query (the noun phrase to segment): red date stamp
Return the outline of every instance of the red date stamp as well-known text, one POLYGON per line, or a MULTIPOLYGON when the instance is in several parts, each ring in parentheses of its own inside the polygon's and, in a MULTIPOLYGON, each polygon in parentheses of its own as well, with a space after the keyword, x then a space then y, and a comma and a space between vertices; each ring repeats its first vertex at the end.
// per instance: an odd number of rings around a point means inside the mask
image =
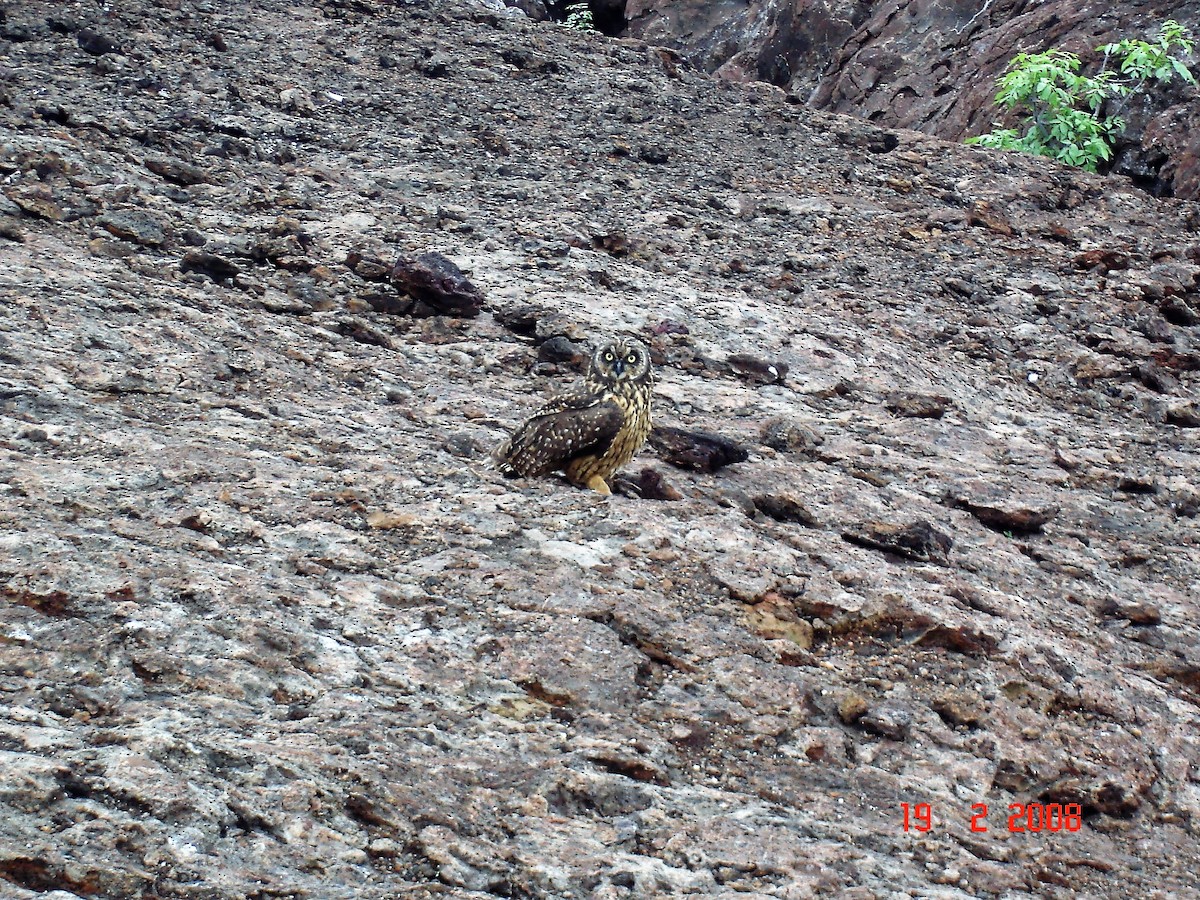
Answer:
MULTIPOLYGON (((1007 824, 1008 832, 1016 833, 1061 832, 1078 832, 1082 827, 1082 806, 1076 803, 1054 804, 1031 803, 1009 803, 1007 824)), ((901 803, 904 832, 912 830, 923 833, 932 830, 934 822, 932 807, 930 803, 901 803)), ((987 832, 988 805, 976 802, 971 808, 973 814, 969 819, 970 831, 980 833, 987 832)))

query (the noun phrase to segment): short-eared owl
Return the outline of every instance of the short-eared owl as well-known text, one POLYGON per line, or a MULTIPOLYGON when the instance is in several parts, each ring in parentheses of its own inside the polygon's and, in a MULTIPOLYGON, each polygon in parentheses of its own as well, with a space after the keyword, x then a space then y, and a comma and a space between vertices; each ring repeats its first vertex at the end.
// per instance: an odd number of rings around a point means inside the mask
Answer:
POLYGON ((607 495, 611 493, 607 480, 634 455, 645 441, 651 429, 650 409, 653 380, 649 351, 641 341, 625 337, 603 344, 593 353, 583 385, 553 398, 526 421, 496 451, 500 471, 509 476, 537 476, 562 468, 569 481, 607 495))

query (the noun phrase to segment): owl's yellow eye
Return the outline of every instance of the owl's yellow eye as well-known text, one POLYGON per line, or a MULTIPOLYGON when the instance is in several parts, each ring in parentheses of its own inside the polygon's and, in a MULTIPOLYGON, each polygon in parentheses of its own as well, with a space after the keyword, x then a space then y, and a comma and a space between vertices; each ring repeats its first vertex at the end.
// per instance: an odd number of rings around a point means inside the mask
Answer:
POLYGON ((626 357, 626 361, 631 364, 636 364, 637 360, 637 354, 631 353, 626 357))
POLYGON ((614 361, 615 358, 613 352, 605 352, 603 357, 605 361, 610 362, 614 361))

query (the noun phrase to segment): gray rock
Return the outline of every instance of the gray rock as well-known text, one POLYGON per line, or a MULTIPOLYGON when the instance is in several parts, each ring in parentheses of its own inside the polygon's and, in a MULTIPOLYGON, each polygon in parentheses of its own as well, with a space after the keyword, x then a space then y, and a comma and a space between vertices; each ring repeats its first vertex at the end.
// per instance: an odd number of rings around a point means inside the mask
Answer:
POLYGON ((15 897, 375 897, 1020 896, 1036 884, 1096 896, 1190 895, 1199 866, 1193 698, 1200 688, 1196 433, 1167 419, 1197 397, 1196 334, 1162 305, 1191 291, 1196 213, 1106 179, 803 108, 772 87, 712 82, 671 52, 535 23, 483 5, 448 2, 116 4, 95 23, 128 44, 117 67, 75 49, 76 13, 44 0, 7 4, 0 31, 13 59, 2 80, 0 166, 8 212, 24 234, 0 255, 0 884, 15 897), (490 449, 562 379, 530 378, 540 345, 556 337, 584 347, 616 333, 642 337, 655 359, 655 425, 732 444, 741 461, 710 472, 658 463, 647 447, 602 498, 553 476, 514 484, 489 467, 490 449), (416 301, 388 279, 393 258, 435 247, 452 256, 494 315, 406 314, 416 301), (1079 803, 1086 814, 1079 832, 1012 836, 999 812, 1028 803, 1079 803), (109 234, 97 218, 128 209, 163 218, 176 255, 109 234), (1010 512, 1058 507, 1042 532, 1004 535, 954 505, 953 497, 1010 512), (842 539, 849 522, 896 525, 859 536, 934 556, 953 533, 948 565, 922 564, 842 539), (899 391, 949 399, 943 418, 894 415, 882 400, 899 391), (784 382, 737 378, 725 361, 745 351, 789 369, 784 382), (918 837, 901 832, 901 804, 931 803, 936 826, 918 837), (189 185, 147 166, 147 157, 198 166, 208 177, 189 185), (278 94, 293 87, 314 102, 309 116, 281 108, 278 94), (967 829, 974 802, 991 805, 988 833, 967 829), (412 67, 437 51, 447 63, 439 78, 412 67), (637 158, 650 147, 669 148, 663 165, 637 158))
POLYGON ((148 247, 160 247, 167 241, 167 231, 165 225, 158 217, 140 210, 115 210, 100 216, 99 224, 118 238, 148 247))

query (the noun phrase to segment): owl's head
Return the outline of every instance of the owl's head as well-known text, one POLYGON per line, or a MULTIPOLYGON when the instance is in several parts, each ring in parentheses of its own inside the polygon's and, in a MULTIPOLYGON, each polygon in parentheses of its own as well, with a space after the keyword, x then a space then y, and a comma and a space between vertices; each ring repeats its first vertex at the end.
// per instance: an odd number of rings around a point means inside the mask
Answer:
POLYGON ((598 346, 591 358, 589 376, 592 380, 611 386, 640 384, 651 380, 651 362, 648 348, 641 341, 628 337, 622 337, 598 346))

